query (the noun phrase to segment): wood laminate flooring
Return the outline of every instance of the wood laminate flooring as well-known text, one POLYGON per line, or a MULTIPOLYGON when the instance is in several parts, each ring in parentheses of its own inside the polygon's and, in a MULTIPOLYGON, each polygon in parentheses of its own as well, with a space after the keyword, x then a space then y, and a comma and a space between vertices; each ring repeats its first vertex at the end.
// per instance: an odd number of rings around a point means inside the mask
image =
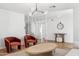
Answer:
MULTIPOLYGON (((63 56, 67 54, 73 47, 74 49, 74 45, 71 43, 56 43, 52 41, 48 41, 46 42, 51 42, 57 44, 58 45, 56 51, 55 56, 63 56)), ((0 56, 4 56, 8 54, 11 54, 6 52, 6 48, 3 49, 0 49, 0 56)), ((23 46, 22 44, 21 49, 25 49, 24 44, 23 46)), ((17 49, 16 51, 10 52, 13 53, 14 53, 18 51, 17 49)))

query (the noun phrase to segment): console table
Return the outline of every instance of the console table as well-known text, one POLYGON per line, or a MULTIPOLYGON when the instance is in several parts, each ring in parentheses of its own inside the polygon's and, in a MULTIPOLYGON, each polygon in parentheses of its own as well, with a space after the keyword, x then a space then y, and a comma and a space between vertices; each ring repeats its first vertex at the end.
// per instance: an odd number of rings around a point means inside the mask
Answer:
POLYGON ((62 39, 62 43, 64 43, 64 37, 66 33, 55 33, 55 42, 57 42, 57 38, 60 37, 62 39))

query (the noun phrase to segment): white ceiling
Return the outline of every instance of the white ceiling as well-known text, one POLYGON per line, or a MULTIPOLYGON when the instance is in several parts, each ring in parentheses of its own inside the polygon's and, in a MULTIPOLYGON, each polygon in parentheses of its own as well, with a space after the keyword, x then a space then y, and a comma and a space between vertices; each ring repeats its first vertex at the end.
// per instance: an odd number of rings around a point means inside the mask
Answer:
MULTIPOLYGON (((27 14, 32 11, 30 10, 34 8, 35 8, 35 4, 33 3, 0 3, 0 9, 5 9, 11 11, 17 12, 20 13, 27 14)), ((41 10, 46 10, 44 11, 48 10, 46 11, 52 11, 61 10, 75 8, 79 8, 79 3, 54 3, 55 6, 56 4, 56 8, 50 8, 48 7, 53 5, 54 4, 44 3, 38 3, 38 9, 41 10)))

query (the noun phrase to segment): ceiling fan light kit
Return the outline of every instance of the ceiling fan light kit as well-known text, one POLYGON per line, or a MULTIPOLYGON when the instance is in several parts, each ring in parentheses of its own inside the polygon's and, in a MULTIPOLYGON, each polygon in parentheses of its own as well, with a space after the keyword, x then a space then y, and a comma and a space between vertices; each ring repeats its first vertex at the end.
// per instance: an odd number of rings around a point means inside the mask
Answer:
MULTIPOLYGON (((29 12, 29 16, 31 16, 35 14, 37 11, 37 13, 46 14, 49 12, 47 11, 38 10, 37 2, 36 5, 35 10, 34 8, 30 14, 29 12)), ((48 8, 56 8, 56 5, 53 5, 48 8)))
POLYGON ((36 2, 36 6, 35 10, 30 13, 29 12, 29 16, 32 16, 34 13, 39 12, 37 13, 47 14, 47 12, 46 11, 38 10, 37 4, 36 2))

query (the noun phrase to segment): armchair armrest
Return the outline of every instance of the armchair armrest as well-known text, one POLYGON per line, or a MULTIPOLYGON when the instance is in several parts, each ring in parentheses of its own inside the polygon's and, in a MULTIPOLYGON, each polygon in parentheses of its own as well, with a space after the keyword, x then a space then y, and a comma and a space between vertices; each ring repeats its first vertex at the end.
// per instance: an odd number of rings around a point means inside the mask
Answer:
POLYGON ((5 46, 10 46, 10 41, 6 39, 5 40, 5 46))
POLYGON ((17 38, 15 39, 17 39, 16 42, 21 42, 21 40, 17 38))
POLYGON ((9 43, 11 42, 7 40, 6 40, 5 41, 9 43))

